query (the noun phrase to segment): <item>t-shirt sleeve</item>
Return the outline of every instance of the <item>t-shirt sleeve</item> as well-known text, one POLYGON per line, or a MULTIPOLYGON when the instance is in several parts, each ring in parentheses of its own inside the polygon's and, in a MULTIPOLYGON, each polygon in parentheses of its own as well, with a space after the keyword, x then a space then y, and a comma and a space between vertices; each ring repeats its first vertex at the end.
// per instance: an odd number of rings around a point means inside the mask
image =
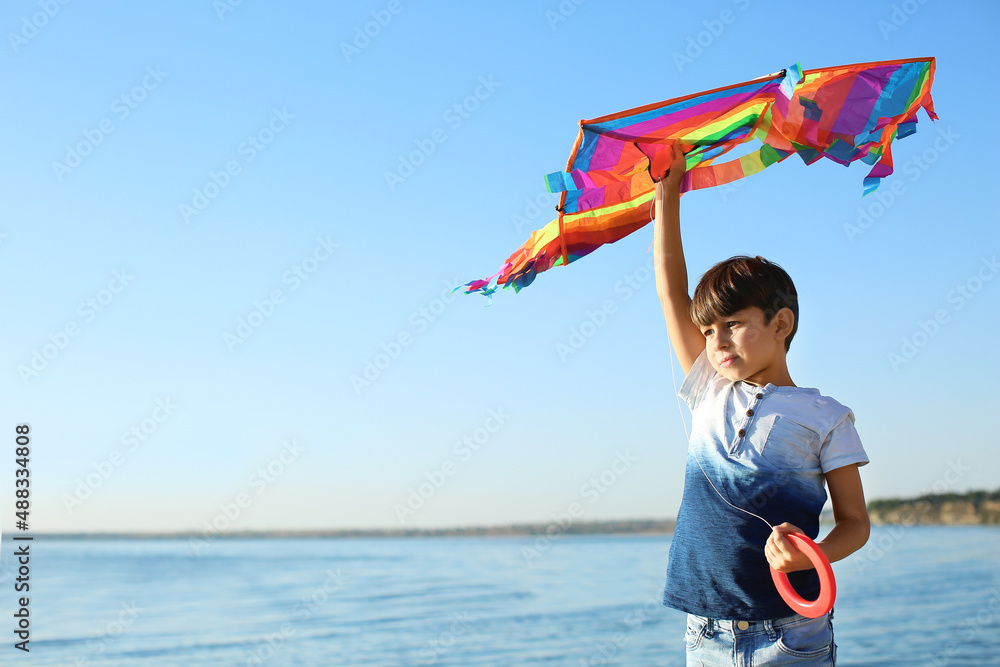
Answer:
POLYGON ((855 464, 862 466, 869 462, 868 458, 854 424, 855 419, 852 411, 846 408, 836 423, 827 435, 820 448, 820 465, 823 473, 848 465, 855 464))
POLYGON ((706 350, 702 350, 687 374, 678 392, 678 396, 694 411, 703 399, 705 392, 716 372, 708 360, 706 350))

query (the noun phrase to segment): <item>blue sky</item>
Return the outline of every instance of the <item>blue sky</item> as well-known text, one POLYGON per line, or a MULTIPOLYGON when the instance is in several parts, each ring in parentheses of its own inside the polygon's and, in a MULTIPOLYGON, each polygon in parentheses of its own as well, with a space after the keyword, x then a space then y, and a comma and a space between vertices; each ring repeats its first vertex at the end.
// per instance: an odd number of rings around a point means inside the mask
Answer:
MULTIPOLYGON (((578 504, 581 519, 673 517, 680 502, 686 441, 674 393, 669 343, 650 273, 652 227, 540 277, 527 291, 499 291, 489 309, 479 295, 449 294, 450 287, 490 275, 553 211, 542 177, 565 166, 580 120, 760 76, 799 62, 806 68, 934 55, 937 124, 920 113, 917 133, 894 144, 896 171, 875 196, 860 199, 867 166, 787 161, 730 188, 692 192, 682 200, 682 227, 691 284, 714 262, 736 254, 762 255, 786 267, 801 294, 800 326, 788 358, 791 377, 851 407, 872 462, 862 472, 868 498, 998 486, 992 369, 996 369, 999 290, 994 161, 977 133, 1000 100, 990 81, 1000 9, 994 3, 844 2, 834 9, 747 0, 685 4, 584 2, 442 3, 384 2, 269 4, 200 1, 174 4, 9 2, 4 9, 0 246, 5 364, 2 400, 13 453, 13 424, 32 425, 32 529, 42 531, 175 530, 435 526, 546 521, 578 504)), ((2 495, 4 529, 14 522, 9 491, 2 495)), ((14 479, 12 454, 0 474, 14 479)))

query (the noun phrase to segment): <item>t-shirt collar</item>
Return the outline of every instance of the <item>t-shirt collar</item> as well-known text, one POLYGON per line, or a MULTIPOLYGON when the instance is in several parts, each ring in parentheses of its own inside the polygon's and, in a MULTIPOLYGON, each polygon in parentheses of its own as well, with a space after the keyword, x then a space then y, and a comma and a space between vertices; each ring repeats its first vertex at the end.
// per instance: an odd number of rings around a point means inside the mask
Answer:
POLYGON ((763 386, 756 386, 742 380, 736 383, 746 394, 751 395, 761 394, 765 396, 773 392, 782 393, 801 392, 818 393, 819 389, 806 387, 792 386, 777 386, 772 383, 768 383, 763 386))

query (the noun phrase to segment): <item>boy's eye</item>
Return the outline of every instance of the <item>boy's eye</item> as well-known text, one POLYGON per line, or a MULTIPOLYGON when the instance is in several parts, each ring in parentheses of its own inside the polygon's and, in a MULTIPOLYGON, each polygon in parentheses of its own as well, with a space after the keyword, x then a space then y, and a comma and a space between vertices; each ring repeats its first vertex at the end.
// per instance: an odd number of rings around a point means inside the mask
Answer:
POLYGON ((703 332, 703 333, 705 337, 709 337, 713 332, 713 330, 712 329, 708 329, 703 332))

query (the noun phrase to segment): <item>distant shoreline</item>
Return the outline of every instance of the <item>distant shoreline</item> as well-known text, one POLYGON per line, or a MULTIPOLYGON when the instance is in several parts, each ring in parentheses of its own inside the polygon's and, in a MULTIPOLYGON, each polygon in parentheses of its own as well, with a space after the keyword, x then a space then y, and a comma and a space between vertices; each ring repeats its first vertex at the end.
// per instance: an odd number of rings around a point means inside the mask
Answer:
POLYGON ((1000 525, 1000 489, 991 492, 979 490, 956 494, 930 494, 908 499, 885 499, 872 501, 868 505, 869 516, 874 525, 1000 525))
MULTIPOLYGON (((36 532, 31 534, 37 537, 71 539, 165 539, 332 538, 457 537, 589 535, 668 535, 674 532, 676 521, 672 519, 646 519, 575 522, 571 520, 564 523, 554 520, 550 522, 480 526, 429 528, 382 528, 358 529, 177 531, 173 532, 36 532)), ((868 510, 873 525, 933 525, 966 526, 979 525, 1000 526, 1000 489, 993 491, 971 491, 960 494, 933 494, 907 499, 882 499, 868 502, 868 510)), ((821 524, 830 524, 834 520, 829 509, 820 516, 821 524)), ((8 530, 6 539, 17 533, 8 530)))

